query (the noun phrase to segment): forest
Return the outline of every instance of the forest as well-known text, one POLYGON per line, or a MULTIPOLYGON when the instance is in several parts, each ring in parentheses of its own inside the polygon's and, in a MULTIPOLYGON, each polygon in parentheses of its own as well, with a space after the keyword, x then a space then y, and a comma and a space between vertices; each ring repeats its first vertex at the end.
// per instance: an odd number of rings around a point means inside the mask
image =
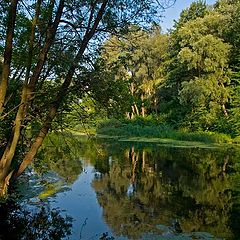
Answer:
MULTIPOLYGON (((193 2, 187 9, 183 10, 178 21, 175 21, 174 27, 165 33, 161 30, 161 26, 155 22, 148 29, 135 25, 130 25, 130 31, 121 36, 111 35, 103 44, 99 50, 99 56, 95 63, 95 69, 91 73, 88 89, 80 103, 73 104, 72 114, 68 116, 69 122, 73 123, 71 127, 78 130, 82 128, 83 123, 97 124, 97 132, 103 134, 140 136, 144 135, 159 137, 163 136, 163 131, 197 132, 202 134, 202 139, 215 134, 219 140, 231 142, 231 138, 238 142, 239 128, 239 50, 238 46, 239 38, 239 1, 218 1, 213 6, 209 6, 203 1, 193 2)), ((166 135, 172 137, 171 133, 166 135)))
MULTIPOLYGON (((155 131, 157 127, 162 126, 156 136, 165 128, 187 132, 224 133, 234 138, 239 135, 239 125, 240 121, 239 110, 239 58, 239 1, 219 1, 213 6, 207 6, 202 0, 194 3, 182 12, 179 19, 168 33, 163 33, 159 24, 153 24, 151 28, 147 30, 135 25, 131 26, 132 31, 120 37, 113 36, 106 40, 100 51, 100 56, 96 64, 96 79, 92 78, 93 82, 91 96, 98 106, 93 111, 89 102, 89 97, 82 103, 83 109, 90 116, 102 109, 97 103, 102 103, 106 106, 105 113, 107 118, 124 119, 122 123, 129 126, 132 121, 140 125, 149 125, 153 124, 155 131), (96 92, 94 88, 99 88, 99 81, 101 87, 96 92), (98 74, 99 70, 102 74, 98 74)), ((113 126, 120 124, 120 133, 124 131, 124 126, 116 120, 100 124, 99 132, 104 134, 113 126)))
POLYGON ((180 136, 186 133, 205 136, 216 136, 226 142, 239 142, 240 112, 240 0, 219 0, 211 7, 203 1, 196 1, 183 11, 173 27, 166 33, 161 30, 161 19, 164 9, 172 5, 176 1, 130 0, 11 0, 0 3, 0 162, 0 195, 5 196, 10 182, 22 174, 35 157, 48 133, 70 130, 82 131, 89 127, 95 128, 96 132, 102 134, 121 135, 122 131, 133 132, 133 135, 163 137, 163 131, 168 138, 170 132, 180 136))

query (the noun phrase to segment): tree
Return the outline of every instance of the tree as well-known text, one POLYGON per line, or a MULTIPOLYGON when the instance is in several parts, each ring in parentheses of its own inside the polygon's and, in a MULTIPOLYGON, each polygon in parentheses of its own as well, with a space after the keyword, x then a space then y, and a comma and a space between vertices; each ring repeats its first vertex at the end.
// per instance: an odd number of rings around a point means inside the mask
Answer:
POLYGON ((117 37, 114 36, 106 41, 102 49, 101 60, 108 71, 114 73, 115 81, 119 82, 123 82, 128 85, 129 96, 127 100, 130 105, 126 112, 128 117, 132 118, 135 116, 145 116, 152 113, 157 113, 157 101, 156 90, 158 86, 162 81, 162 77, 160 69, 166 52, 168 40, 168 36, 161 33, 160 26, 154 25, 150 30, 146 31, 137 26, 131 26, 131 31, 123 36, 117 37))
POLYGON ((221 14, 228 16, 228 20, 223 28, 223 37, 225 41, 231 45, 229 61, 229 68, 231 69, 230 80, 231 78, 230 93, 230 100, 228 105, 229 109, 229 123, 223 122, 224 123, 220 126, 221 128, 234 136, 239 135, 239 109, 240 101, 239 97, 240 79, 239 81, 240 57, 239 47, 240 39, 240 28, 239 24, 240 20, 240 2, 235 0, 229 1, 222 0, 217 2, 215 6, 215 10, 221 14))
POLYGON ((218 26, 224 24, 225 17, 223 16, 211 14, 206 16, 203 18, 188 22, 180 29, 179 34, 182 40, 180 44, 182 48, 180 51, 178 56, 181 63, 186 65, 188 69, 192 74, 191 79, 182 83, 182 87, 179 94, 180 103, 184 105, 187 104, 191 109, 201 124, 202 121, 205 125, 205 129, 212 125, 214 121, 218 118, 221 110, 227 118, 228 114, 226 108, 226 103, 228 100, 228 89, 225 87, 228 82, 227 71, 227 67, 230 45, 224 42, 218 35, 218 26))
POLYGON ((187 10, 184 10, 178 23, 175 24, 175 30, 171 33, 170 55, 166 70, 170 70, 166 83, 166 90, 171 91, 172 95, 170 98, 175 104, 175 111, 177 112, 176 105, 180 111, 180 115, 178 121, 178 126, 186 127, 192 130, 201 130, 214 129, 218 118, 228 118, 228 111, 226 105, 230 96, 228 65, 229 61, 231 45, 225 42, 223 31, 224 25, 228 23, 229 19, 228 15, 221 14, 206 7, 204 3, 200 1, 192 4, 187 10))
POLYGON ((157 94, 160 101, 159 108, 164 117, 167 122, 175 127, 179 127, 180 123, 184 121, 184 117, 186 110, 179 103, 178 94, 181 87, 181 83, 183 79, 187 79, 192 78, 186 66, 180 63, 179 60, 178 55, 181 49, 180 43, 181 39, 178 33, 182 26, 189 21, 204 17, 208 13, 208 8, 203 0, 194 2, 187 8, 181 12, 179 20, 175 22, 173 29, 170 31, 169 42, 167 51, 168 53, 165 59, 163 66, 164 66, 163 71, 165 78, 165 80, 161 87, 158 90, 157 94))
MULTIPOLYGON (((4 58, 2 66, 1 74, 0 79, 1 79, 0 86, 0 114, 3 112, 4 104, 5 99, 7 90, 10 72, 10 65, 12 57, 13 41, 14 28, 15 24, 16 16, 16 12, 17 8, 18 0, 12 0, 9 7, 8 8, 7 22, 6 37, 6 41, 4 51, 4 58)), ((4 5, 2 8, 4 9, 4 5)))

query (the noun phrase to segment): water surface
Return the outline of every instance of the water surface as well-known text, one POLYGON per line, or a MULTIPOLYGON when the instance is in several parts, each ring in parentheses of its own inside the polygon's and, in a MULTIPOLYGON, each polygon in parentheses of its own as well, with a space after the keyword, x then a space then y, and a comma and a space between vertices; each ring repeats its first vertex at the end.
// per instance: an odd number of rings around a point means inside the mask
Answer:
POLYGON ((240 153, 237 148, 209 148, 162 146, 157 144, 130 142, 121 142, 105 140, 87 140, 83 138, 74 139, 66 136, 53 136, 45 144, 34 165, 18 182, 18 191, 21 195, 16 203, 15 200, 9 203, 8 207, 2 208, 1 213, 0 239, 30 239, 28 234, 32 234, 31 239, 162 239, 240 239, 240 200, 239 196, 240 184, 240 153), (13 238, 9 238, 9 234, 13 235, 13 238))

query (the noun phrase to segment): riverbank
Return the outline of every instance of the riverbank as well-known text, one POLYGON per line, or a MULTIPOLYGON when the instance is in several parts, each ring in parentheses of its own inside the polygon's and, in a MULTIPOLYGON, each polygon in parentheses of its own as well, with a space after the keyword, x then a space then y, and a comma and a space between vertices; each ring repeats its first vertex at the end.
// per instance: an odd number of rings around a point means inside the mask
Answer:
POLYGON ((240 136, 233 138, 229 135, 221 133, 206 131, 191 132, 184 130, 175 130, 172 128, 163 124, 157 124, 146 122, 122 122, 118 120, 111 120, 100 123, 96 129, 96 134, 100 137, 109 137, 125 139, 130 139, 134 141, 149 141, 168 142, 167 140, 175 141, 190 142, 200 142, 208 144, 240 144, 240 136))

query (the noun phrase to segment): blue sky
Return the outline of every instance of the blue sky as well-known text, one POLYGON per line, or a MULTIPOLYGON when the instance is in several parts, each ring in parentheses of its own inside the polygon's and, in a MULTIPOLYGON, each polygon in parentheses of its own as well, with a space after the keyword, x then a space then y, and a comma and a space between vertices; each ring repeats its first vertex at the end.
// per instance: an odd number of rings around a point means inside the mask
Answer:
MULTIPOLYGON (((163 16, 161 25, 164 32, 166 32, 166 30, 172 27, 174 22, 173 20, 175 19, 176 20, 178 19, 182 10, 190 6, 191 3, 195 1, 193 0, 176 0, 176 2, 171 8, 167 9, 166 10, 163 14, 165 16, 163 16)), ((210 5, 215 3, 217 1, 215 0, 206 0, 206 3, 210 5)))

